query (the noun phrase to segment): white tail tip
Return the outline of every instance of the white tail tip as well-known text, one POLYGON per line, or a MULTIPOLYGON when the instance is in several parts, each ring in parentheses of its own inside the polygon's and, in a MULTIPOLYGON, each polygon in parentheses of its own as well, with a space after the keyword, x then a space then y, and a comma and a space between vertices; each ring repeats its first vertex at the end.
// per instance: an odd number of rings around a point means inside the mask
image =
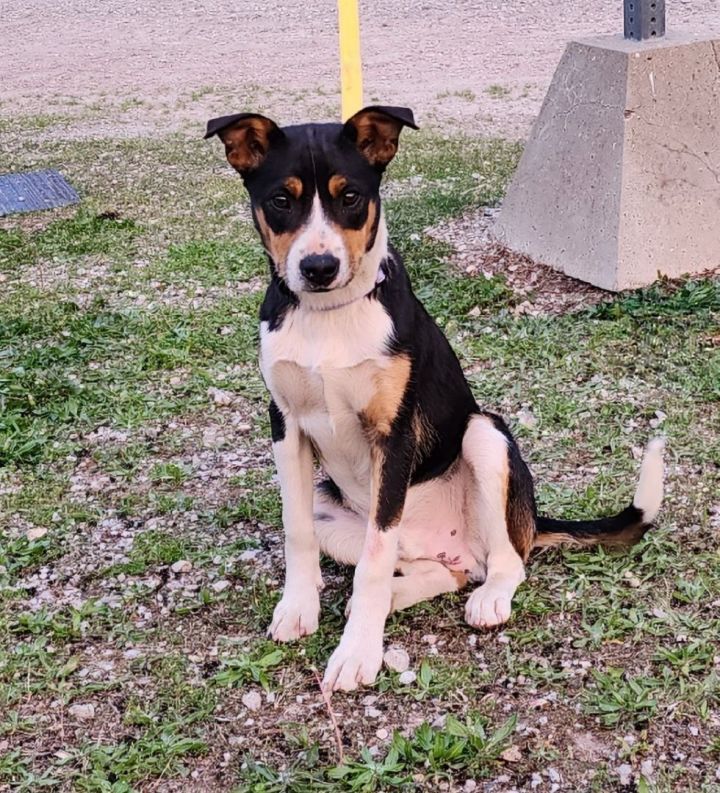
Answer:
POLYGON ((665 438, 659 437, 651 440, 648 444, 642 461, 638 485, 633 500, 633 505, 643 511, 643 521, 648 523, 654 520, 660 509, 663 497, 664 466, 663 453, 665 446, 665 438))

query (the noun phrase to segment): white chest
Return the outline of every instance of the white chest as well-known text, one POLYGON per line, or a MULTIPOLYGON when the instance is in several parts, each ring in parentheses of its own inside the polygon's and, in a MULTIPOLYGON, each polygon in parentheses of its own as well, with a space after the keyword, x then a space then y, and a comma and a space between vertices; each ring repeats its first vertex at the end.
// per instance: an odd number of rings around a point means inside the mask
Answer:
POLYGON ((289 314, 280 328, 271 332, 264 325, 261 329, 261 367, 267 386, 283 412, 292 416, 302 430, 314 443, 324 467, 350 500, 360 507, 366 507, 369 496, 370 468, 370 451, 358 417, 370 401, 375 391, 377 374, 390 363, 387 346, 392 334, 392 322, 380 303, 366 300, 336 311, 296 311, 289 314))

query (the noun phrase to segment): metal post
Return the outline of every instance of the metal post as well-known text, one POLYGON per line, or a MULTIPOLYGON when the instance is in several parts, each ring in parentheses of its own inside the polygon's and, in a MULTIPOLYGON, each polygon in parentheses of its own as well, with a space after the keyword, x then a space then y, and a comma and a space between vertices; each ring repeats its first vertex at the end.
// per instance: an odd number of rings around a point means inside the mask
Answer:
POLYGON ((624 0, 624 38, 634 40, 642 40, 661 37, 665 35, 665 0, 624 0))

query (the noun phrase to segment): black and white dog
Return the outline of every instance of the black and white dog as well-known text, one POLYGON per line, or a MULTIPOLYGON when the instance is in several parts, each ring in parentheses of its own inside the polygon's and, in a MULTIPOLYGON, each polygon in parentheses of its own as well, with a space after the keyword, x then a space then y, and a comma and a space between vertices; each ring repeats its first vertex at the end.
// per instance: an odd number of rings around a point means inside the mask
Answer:
POLYGON ((576 523, 537 516, 531 475, 503 419, 478 407, 450 344, 414 295, 400 256, 389 243, 379 195, 381 175, 396 153, 402 127, 416 128, 410 109, 371 105, 342 124, 306 124, 281 128, 264 116, 246 112, 209 121, 206 137, 220 136, 230 164, 241 174, 251 199, 253 217, 270 262, 270 282, 261 310, 261 370, 271 395, 270 410, 273 446, 282 492, 286 563, 285 589, 268 630, 277 641, 292 641, 318 629, 321 550, 339 562, 356 565, 349 615, 341 641, 329 660, 323 683, 327 690, 350 690, 374 682, 382 661, 384 623, 389 612, 476 582, 465 608, 467 623, 480 629, 500 625, 510 617, 513 594, 525 577, 524 564, 533 548, 567 542, 583 544, 632 544, 642 536, 660 508, 663 486, 662 440, 650 441, 633 503, 614 517, 576 523), (314 489, 314 457, 320 462, 327 478, 314 489))

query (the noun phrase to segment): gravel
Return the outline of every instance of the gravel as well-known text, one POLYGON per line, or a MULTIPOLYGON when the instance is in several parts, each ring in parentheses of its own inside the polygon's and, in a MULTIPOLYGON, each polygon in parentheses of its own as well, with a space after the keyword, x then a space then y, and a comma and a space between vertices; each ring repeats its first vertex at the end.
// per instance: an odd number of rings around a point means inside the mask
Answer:
MULTIPOLYGON (((117 108, 114 113, 92 111, 83 131, 73 127, 73 134, 143 135, 190 126, 199 133, 207 116, 253 108, 277 115, 284 121, 337 116, 338 66, 335 3, 259 2, 231 3, 227 0, 158 0, 151 4, 132 0, 11 0, 3 5, 3 39, 12 43, 12 57, 2 58, 3 102, 16 113, 57 113, 65 101, 80 98, 87 108, 97 101, 117 108)), ((494 132, 518 137, 525 135, 542 102, 544 93, 568 38, 620 32, 623 14, 617 0, 588 3, 564 3, 561 10, 551 0, 510 0, 483 4, 470 0, 449 4, 443 0, 368 0, 361 5, 365 98, 414 107, 421 123, 478 133, 494 132)), ((668 3, 668 29, 698 32, 720 29, 716 0, 668 3)), ((68 101, 66 111, 78 112, 68 101)))

